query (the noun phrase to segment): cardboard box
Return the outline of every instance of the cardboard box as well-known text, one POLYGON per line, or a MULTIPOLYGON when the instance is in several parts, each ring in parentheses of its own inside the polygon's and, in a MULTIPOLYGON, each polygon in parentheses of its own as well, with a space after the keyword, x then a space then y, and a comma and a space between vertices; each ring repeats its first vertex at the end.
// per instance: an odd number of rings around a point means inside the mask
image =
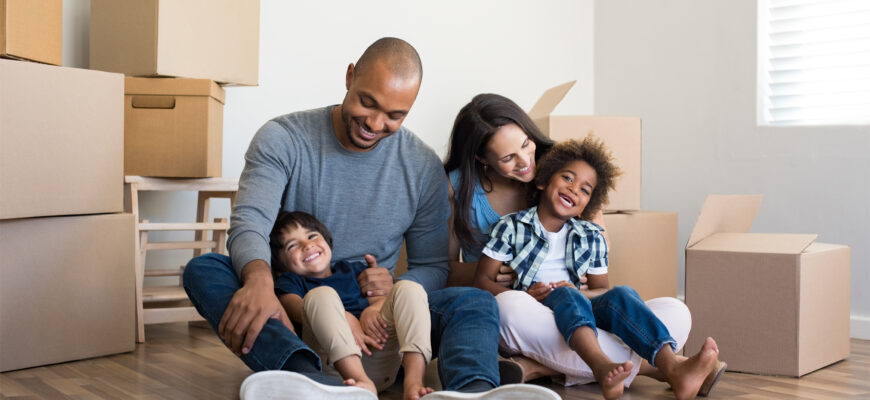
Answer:
POLYGON ((608 275, 611 286, 626 285, 635 289, 644 300, 660 297, 677 297, 678 263, 678 214, 671 212, 645 211, 610 213, 604 215, 604 222, 609 242, 609 263, 608 275))
POLYGON ((100 215, 35 218, 0 221, 0 293, 0 371, 11 370, 130 351, 134 349, 135 308, 134 299, 134 218, 132 214, 107 214, 100 215))
POLYGON ((197 178, 222 176, 222 138, 224 90, 213 81, 197 79, 159 78, 137 78, 127 77, 125 88, 125 151, 125 175, 197 178))
POLYGON ((0 57, 31 60, 60 66, 62 62, 62 17, 63 11, 62 0, 0 0, 0 57))
POLYGON ((0 165, 0 219, 61 215, 121 212, 123 208, 123 76, 119 74, 0 59, 0 165))
POLYGON ((611 151, 623 173, 617 182, 616 188, 609 195, 609 204, 605 205, 605 210, 619 211, 626 210, 641 210, 641 119, 636 117, 587 116, 565 116, 551 115, 554 109, 576 82, 573 81, 547 90, 529 112, 530 116, 540 129, 551 138, 558 141, 570 139, 581 139, 592 133, 602 139, 611 151))
POLYGON ((801 376, 848 357, 850 352, 850 247, 842 245, 815 243, 816 234, 764 234, 748 233, 761 201, 761 196, 736 196, 710 195, 705 202, 686 247, 686 301, 692 313, 693 327, 685 348, 688 355, 697 352, 707 336, 715 337, 720 351, 720 358, 729 364, 729 370, 772 375, 801 376))
POLYGON ((129 1, 107 0, 91 0, 90 33, 90 68, 121 73, 132 76, 163 76, 208 79, 224 83, 258 85, 259 0, 143 0, 129 1))

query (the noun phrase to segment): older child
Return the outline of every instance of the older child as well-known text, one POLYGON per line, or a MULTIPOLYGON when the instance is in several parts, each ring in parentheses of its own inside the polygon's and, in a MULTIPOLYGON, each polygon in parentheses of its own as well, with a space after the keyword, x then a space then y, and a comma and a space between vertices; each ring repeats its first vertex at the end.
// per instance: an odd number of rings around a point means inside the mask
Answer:
POLYGON ((605 398, 618 398, 623 392, 623 381, 628 377, 633 366, 633 362, 613 363, 601 349, 596 336, 596 327, 612 332, 659 371, 661 378, 669 383, 678 399, 693 398, 700 392, 705 395, 725 369, 724 363, 718 362, 718 349, 712 338, 708 338, 700 352, 689 358, 674 355, 676 341, 631 287, 619 286, 607 291, 608 248, 600 227, 588 221, 607 201, 607 194, 619 172, 602 141, 590 136, 582 141, 573 140, 555 145, 540 161, 535 181, 537 206, 504 217, 493 227, 475 276, 475 285, 496 294, 509 289, 496 284, 495 279, 500 265, 506 264, 518 273, 514 289, 525 291, 553 311, 557 327, 567 343, 592 369, 605 398), (582 274, 587 274, 589 290, 578 291, 582 274))
POLYGON ((425 367, 431 357, 430 320, 427 296, 422 286, 412 281, 397 281, 387 296, 363 298, 356 276, 376 260, 370 255, 366 255, 366 262, 338 262, 330 267, 332 239, 326 227, 312 215, 302 212, 280 212, 270 236, 273 259, 272 263, 280 273, 276 281, 276 293, 292 321, 303 324, 302 339, 322 358, 325 372, 333 365, 347 385, 360 386, 375 393, 388 387, 393 383, 400 364, 404 367, 404 399, 417 399, 433 391, 422 384, 425 367), (368 346, 375 347, 375 352, 370 351, 368 346), (363 360, 362 351, 368 356, 363 360))

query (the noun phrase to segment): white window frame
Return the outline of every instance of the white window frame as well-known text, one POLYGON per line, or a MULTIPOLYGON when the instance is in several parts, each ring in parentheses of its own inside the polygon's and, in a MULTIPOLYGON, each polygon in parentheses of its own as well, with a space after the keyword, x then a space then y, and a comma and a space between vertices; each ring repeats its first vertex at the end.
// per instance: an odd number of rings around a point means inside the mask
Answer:
POLYGON ((803 126, 870 125, 870 0, 758 0, 757 22, 758 26, 757 95, 757 122, 759 126, 803 126), (853 7, 856 11, 839 14, 826 14, 829 6, 838 7, 853 7), (836 53, 837 46, 857 49, 854 53, 848 51, 836 53), (777 45, 777 54, 772 55, 771 44, 777 45), (771 5, 776 15, 771 18, 771 5), (801 18, 790 19, 789 15, 801 18))

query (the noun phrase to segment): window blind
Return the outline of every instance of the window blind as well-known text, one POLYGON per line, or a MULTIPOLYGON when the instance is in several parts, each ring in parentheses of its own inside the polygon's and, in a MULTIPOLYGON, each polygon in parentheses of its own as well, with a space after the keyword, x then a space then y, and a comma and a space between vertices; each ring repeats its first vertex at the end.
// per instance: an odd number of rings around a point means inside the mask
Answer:
POLYGON ((870 123, 870 0, 759 0, 759 123, 763 125, 834 125, 870 123))

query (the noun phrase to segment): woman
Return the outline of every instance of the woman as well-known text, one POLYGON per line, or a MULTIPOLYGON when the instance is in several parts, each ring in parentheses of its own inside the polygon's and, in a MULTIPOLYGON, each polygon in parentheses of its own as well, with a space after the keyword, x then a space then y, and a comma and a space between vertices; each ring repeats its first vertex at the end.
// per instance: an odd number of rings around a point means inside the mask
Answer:
MULTIPOLYGON (((501 216, 527 208, 526 187, 535 177, 536 162, 554 143, 541 133, 525 112, 511 100, 497 94, 480 94, 459 111, 451 135, 449 152, 445 164, 453 213, 450 223, 451 234, 449 250, 450 270, 448 285, 469 285, 474 275, 476 264, 487 241, 490 228, 501 216)), ((495 296, 501 313, 500 349, 523 366, 525 380, 546 376, 564 377, 566 386, 594 382, 591 370, 567 345, 556 327, 552 311, 521 291, 509 291, 495 296)), ((681 349, 686 340, 691 324, 689 309, 675 298, 658 298, 646 302, 667 327, 681 349)), ((618 338, 600 329, 598 334, 602 349, 615 362, 632 361, 635 366, 630 376, 624 382, 627 387, 638 373, 662 380, 658 370, 629 350, 618 338)), ((510 267, 502 266, 497 279, 507 285, 512 278, 510 267)), ((604 227, 603 217, 600 213, 593 221, 604 227)))

